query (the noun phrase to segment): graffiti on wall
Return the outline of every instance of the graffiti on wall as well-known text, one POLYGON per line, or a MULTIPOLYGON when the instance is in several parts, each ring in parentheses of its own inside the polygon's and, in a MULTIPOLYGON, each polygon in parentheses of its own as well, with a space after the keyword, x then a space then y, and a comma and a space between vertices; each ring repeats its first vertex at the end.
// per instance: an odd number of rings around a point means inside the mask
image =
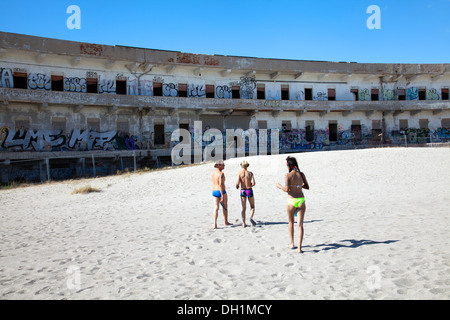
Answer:
POLYGON ((204 86, 202 85, 200 85, 190 84, 188 88, 188 97, 206 97, 206 91, 204 86))
POLYGON ((359 101, 370 101, 371 99, 371 97, 369 89, 365 88, 358 91, 358 97, 359 101))
POLYGON ((163 83, 162 88, 163 86, 163 96, 168 97, 177 97, 178 95, 178 87, 176 84, 172 83, 163 83))
POLYGON ((406 99, 409 100, 418 100, 418 88, 416 87, 408 87, 406 91, 406 99))
POLYGON ((240 80, 241 99, 253 99, 254 93, 255 95, 256 85, 257 87, 255 77, 241 77, 240 80))
POLYGON ((47 75, 39 73, 30 73, 28 76, 28 89, 39 90, 51 90, 51 77, 47 75))
POLYGON ((12 88, 14 87, 13 74, 11 69, 9 68, 0 68, 0 87, 7 88, 12 88))
POLYGON ((386 89, 384 88, 382 92, 383 100, 387 101, 396 100, 397 100, 396 90, 390 89, 386 89))
POLYGON ((428 89, 426 92, 426 100, 439 100, 441 99, 440 95, 437 90, 433 88, 434 89, 428 89))
POLYGON ((313 100, 324 101, 328 100, 328 96, 327 93, 323 92, 317 92, 317 94, 315 95, 313 100))
POLYGON ((64 91, 69 92, 87 92, 87 83, 85 78, 72 77, 70 78, 64 78, 64 91))
POLYGON ((129 80, 127 84, 128 88, 128 95, 137 95, 152 96, 153 94, 153 81, 149 80, 145 80, 131 79, 133 80, 129 80), (140 84, 140 89, 139 87, 140 84))
POLYGON ((115 80, 109 80, 101 79, 99 83, 98 90, 99 93, 115 94, 116 92, 115 80))
POLYGON ((232 87, 230 86, 225 85, 223 86, 217 86, 216 89, 216 98, 232 99, 232 87))
POLYGON ((0 150, 13 151, 79 151, 102 150, 128 150, 139 149, 142 147, 138 141, 137 136, 122 132, 113 131, 99 132, 92 130, 86 130, 74 129, 71 133, 66 136, 61 130, 47 130, 41 129, 36 131, 31 129, 26 130, 22 129, 11 130, 7 127, 0 128, 0 150))

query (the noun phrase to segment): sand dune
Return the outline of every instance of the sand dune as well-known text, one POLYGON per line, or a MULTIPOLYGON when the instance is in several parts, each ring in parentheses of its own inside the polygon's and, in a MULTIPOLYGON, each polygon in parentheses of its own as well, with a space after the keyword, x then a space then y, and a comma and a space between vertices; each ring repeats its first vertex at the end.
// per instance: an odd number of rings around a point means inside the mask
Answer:
POLYGON ((285 204, 287 195, 275 187, 276 182, 284 183, 285 155, 252 157, 247 158, 256 178, 255 194, 257 227, 241 227, 239 193, 234 186, 241 159, 227 160, 225 171, 232 227, 225 227, 221 213, 218 220, 219 229, 213 230, 211 183, 212 164, 169 170, 57 183, 0 191, 0 298, 5 299, 365 299, 450 299, 449 202, 450 148, 391 148, 361 150, 320 152, 296 154, 301 169, 307 176, 311 189, 305 192, 307 209, 305 219, 304 255, 285 247, 289 241, 285 204), (74 189, 88 184, 102 191, 88 194, 71 194, 74 189))

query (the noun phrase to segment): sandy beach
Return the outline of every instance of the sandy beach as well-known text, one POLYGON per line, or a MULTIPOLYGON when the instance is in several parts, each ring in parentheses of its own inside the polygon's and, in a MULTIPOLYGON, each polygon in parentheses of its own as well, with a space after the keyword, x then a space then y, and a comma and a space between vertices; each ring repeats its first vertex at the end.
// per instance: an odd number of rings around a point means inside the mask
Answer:
POLYGON ((229 196, 229 220, 235 225, 225 228, 220 210, 217 229, 213 230, 213 202, 211 194, 211 174, 214 168, 211 163, 175 169, 45 184, 0 191, 0 299, 233 299, 450 299, 450 277, 449 214, 450 148, 386 148, 379 149, 317 152, 294 154, 311 187, 305 191, 306 202, 304 254, 288 248, 289 239, 286 208, 286 193, 276 188, 276 182, 284 184, 286 155, 250 157, 246 158, 255 177, 256 226, 242 227, 239 193, 235 185, 241 159, 227 159, 225 171, 227 191, 229 196), (72 194, 74 188, 90 185, 101 190, 87 194, 72 194))

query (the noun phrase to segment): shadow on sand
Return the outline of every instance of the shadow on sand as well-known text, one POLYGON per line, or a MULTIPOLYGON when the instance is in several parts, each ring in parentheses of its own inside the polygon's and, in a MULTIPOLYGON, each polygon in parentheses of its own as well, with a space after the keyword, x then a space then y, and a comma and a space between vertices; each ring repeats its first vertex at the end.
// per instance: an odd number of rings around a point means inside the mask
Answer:
POLYGON ((363 246, 369 245, 384 244, 389 244, 394 243, 400 241, 398 240, 377 241, 369 240, 365 240, 345 239, 347 240, 342 240, 336 243, 328 243, 320 244, 313 246, 302 246, 306 248, 308 248, 306 247, 312 248, 311 252, 318 252, 322 251, 333 250, 343 248, 357 248, 363 246), (319 248, 320 249, 315 249, 315 248, 319 248))
MULTIPOLYGON (((283 222, 271 222, 267 221, 263 222, 264 221, 258 221, 258 224, 263 225, 277 225, 286 224, 287 226, 288 222, 287 221, 283 222)), ((321 222, 324 220, 307 220, 309 221, 304 221, 304 224, 317 222, 321 222)), ((294 221, 295 225, 297 224, 297 220, 294 221)))

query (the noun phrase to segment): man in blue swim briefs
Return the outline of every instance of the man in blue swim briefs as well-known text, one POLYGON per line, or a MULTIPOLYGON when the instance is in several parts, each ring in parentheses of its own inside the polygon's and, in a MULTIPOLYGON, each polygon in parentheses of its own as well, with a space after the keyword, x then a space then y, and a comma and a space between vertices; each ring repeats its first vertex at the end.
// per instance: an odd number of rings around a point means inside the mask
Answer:
POLYGON ((212 188, 212 192, 214 203, 214 229, 217 229, 217 222, 219 206, 221 204, 223 208, 223 213, 226 226, 233 224, 228 222, 227 200, 227 196, 225 188, 225 176, 223 172, 225 165, 223 160, 219 160, 214 164, 215 169, 212 175, 212 181, 213 185, 212 188))
POLYGON ((246 207, 246 198, 249 201, 251 210, 250 211, 250 221, 254 227, 256 224, 253 218, 255 209, 254 200, 254 196, 252 187, 255 186, 255 181, 253 173, 247 170, 249 163, 244 160, 241 164, 242 170, 238 174, 238 178, 236 184, 236 189, 242 188, 240 192, 242 209, 241 213, 243 222, 243 227, 246 227, 245 219, 246 207))

